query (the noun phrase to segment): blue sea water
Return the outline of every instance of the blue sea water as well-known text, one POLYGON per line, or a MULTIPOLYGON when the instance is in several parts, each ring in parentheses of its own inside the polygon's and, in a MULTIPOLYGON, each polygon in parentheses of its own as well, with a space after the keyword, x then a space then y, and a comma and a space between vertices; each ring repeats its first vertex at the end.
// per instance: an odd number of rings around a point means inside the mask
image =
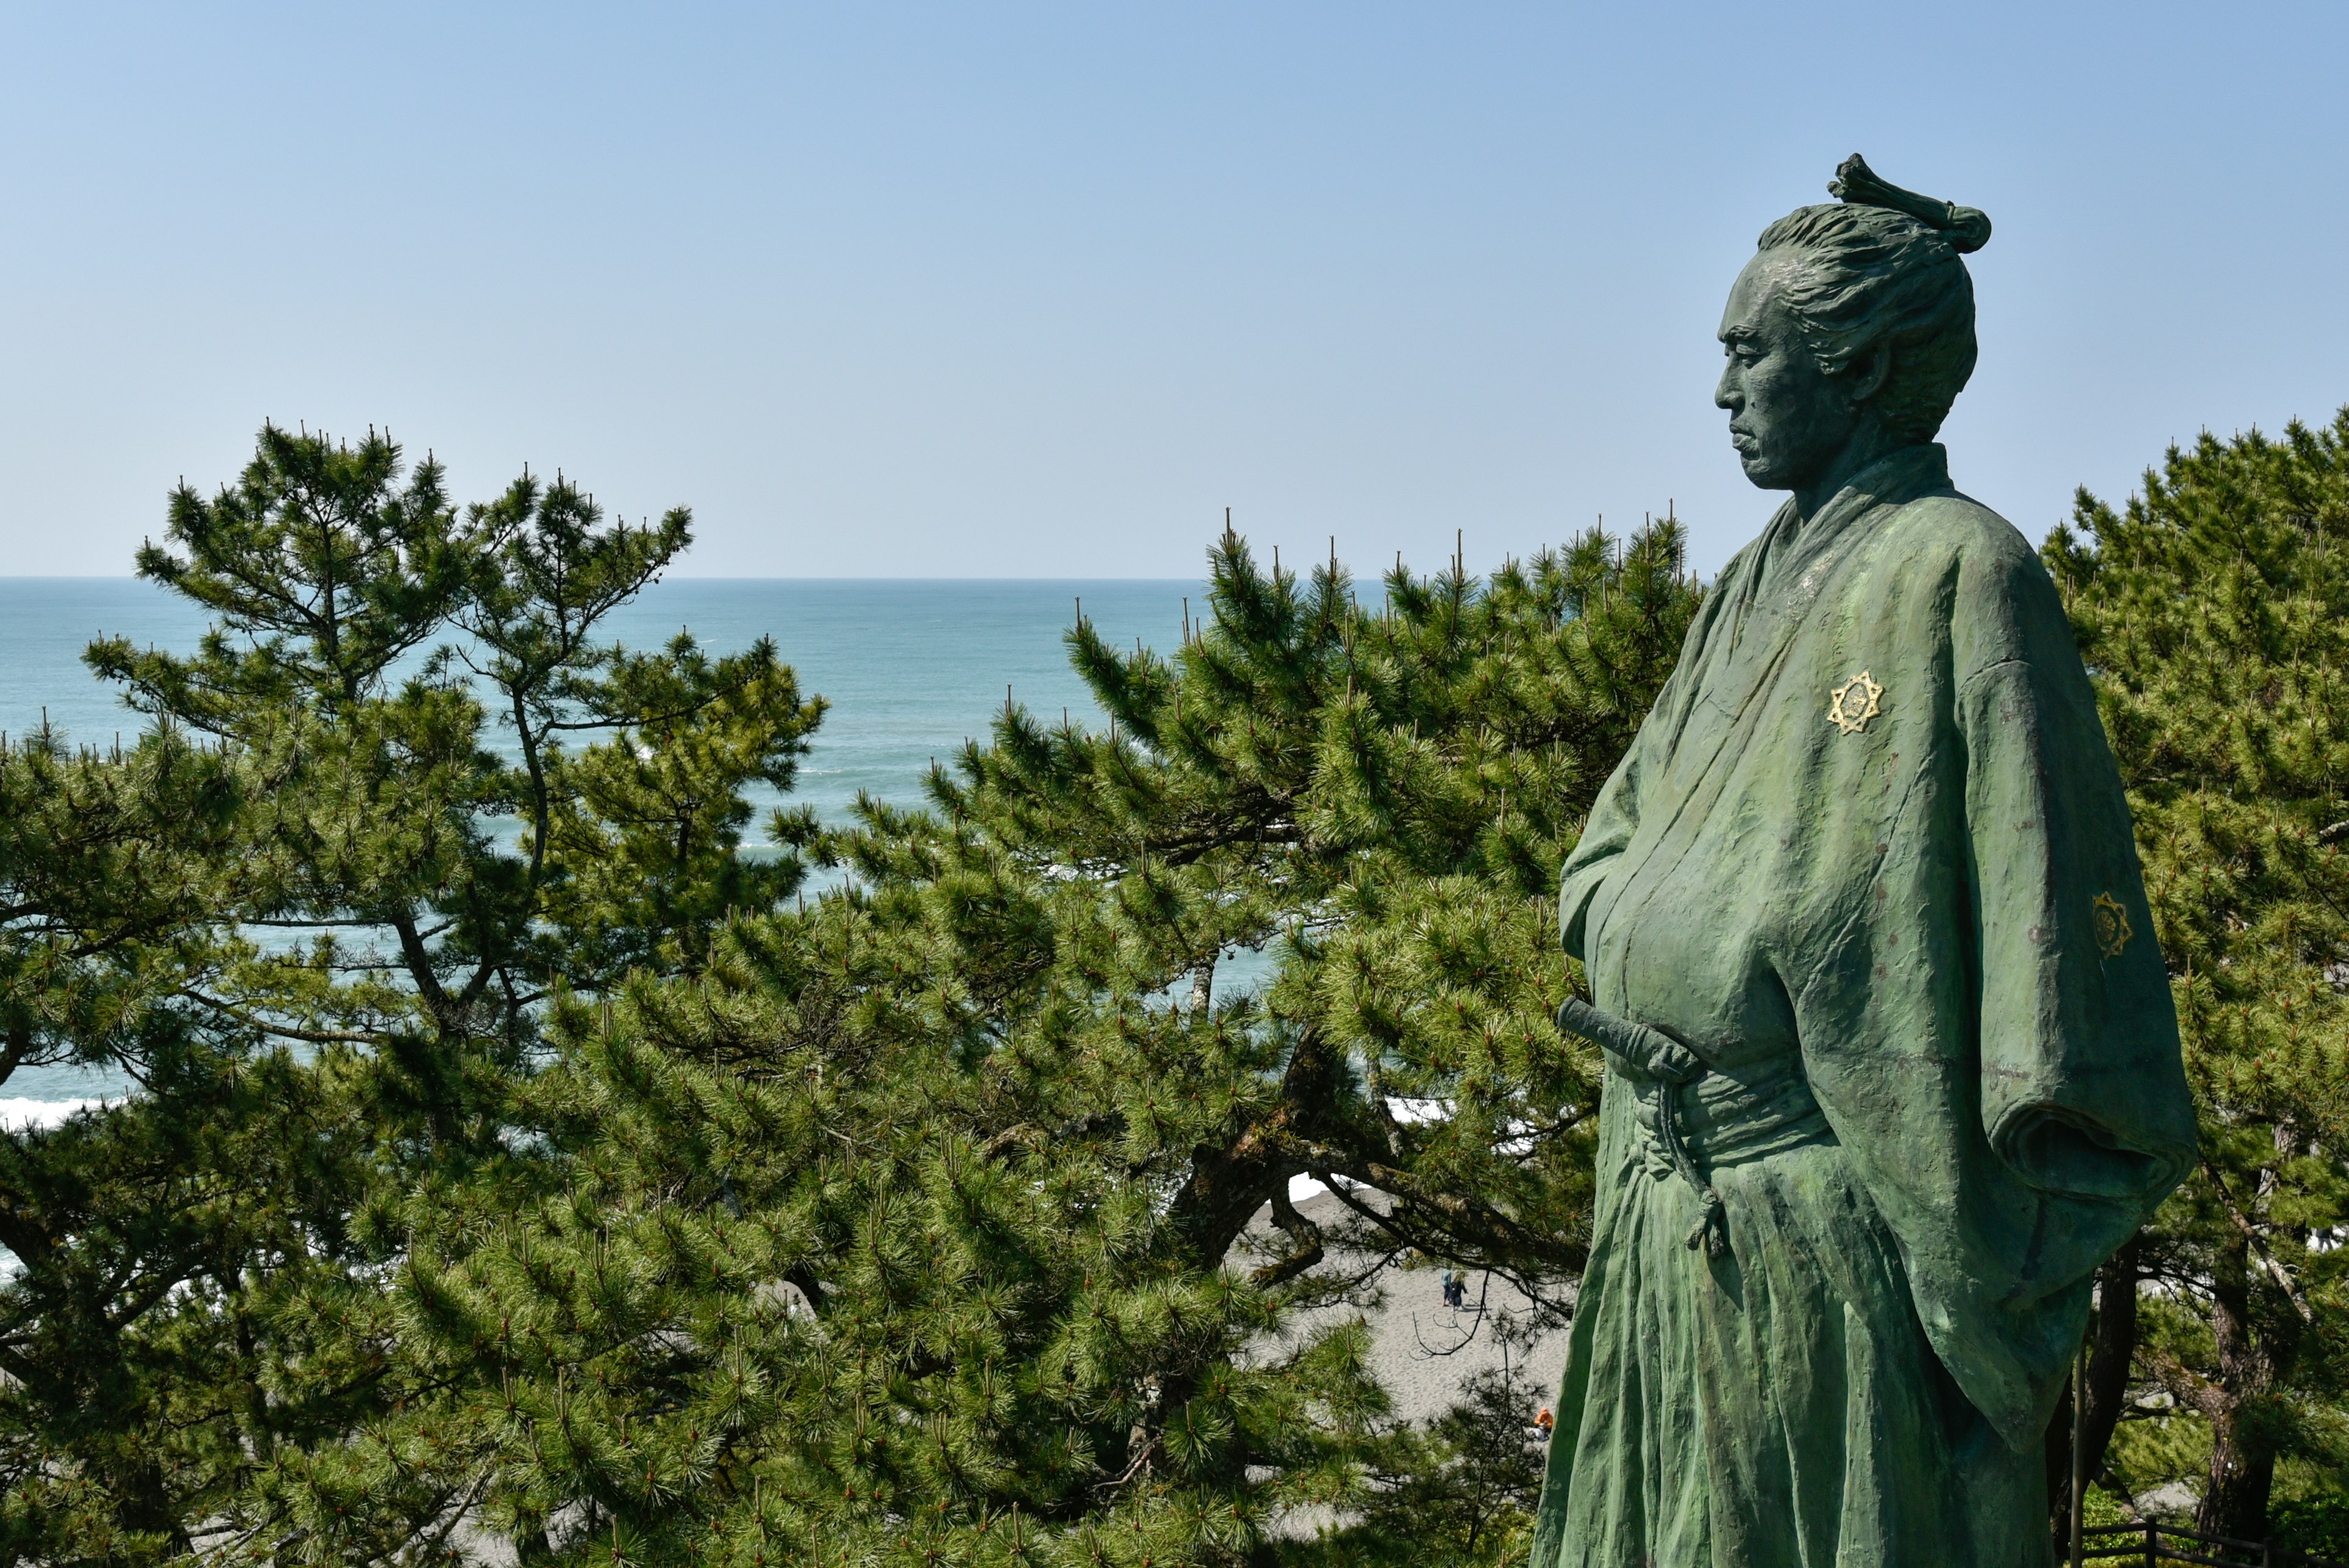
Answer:
MULTIPOLYGON (((680 580, 657 583, 606 622, 606 638, 635 647, 654 647, 686 628, 713 653, 733 652, 770 634, 806 690, 831 702, 792 798, 841 821, 860 789, 898 803, 918 804, 920 781, 933 758, 946 760, 967 738, 983 737, 1007 696, 1040 715, 1099 720, 1086 688, 1069 665, 1062 639, 1081 600, 1084 614, 1109 640, 1172 648, 1179 640, 1186 595, 1195 616, 1205 603, 1202 585, 1180 581, 680 580)), ((0 579, 0 729, 19 736, 47 719, 74 742, 103 744, 133 738, 146 722, 80 664, 81 650, 97 635, 120 634, 167 650, 191 650, 207 624, 200 609, 137 579, 0 579)), ((0 1110, 12 1099, 56 1102, 123 1091, 119 1082, 65 1069, 22 1069, 0 1088, 0 1110)))

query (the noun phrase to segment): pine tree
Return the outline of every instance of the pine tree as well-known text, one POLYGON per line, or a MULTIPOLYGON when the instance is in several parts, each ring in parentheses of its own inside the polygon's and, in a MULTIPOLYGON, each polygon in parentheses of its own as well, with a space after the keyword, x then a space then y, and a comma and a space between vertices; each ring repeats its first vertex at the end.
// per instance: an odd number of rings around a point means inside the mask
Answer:
POLYGON ((1588 1219, 1597 1068, 1547 1017, 1569 981, 1552 913, 1557 866, 1673 661, 1697 601, 1674 523, 1658 523, 1623 548, 1594 531, 1564 554, 1546 552, 1477 583, 1459 565, 1430 580, 1391 572, 1378 609, 1365 612, 1334 559, 1310 575, 1259 571, 1241 541, 1228 534, 1212 558, 1212 615, 1173 659, 1112 649, 1081 621, 1071 652, 1112 721, 1104 732, 1049 728, 1014 710, 932 790, 963 845, 1052 868, 1051 897, 1079 908, 1068 922, 1093 982, 1113 995, 1185 999, 1151 1014, 1153 1036, 1102 1085, 1105 1099, 1196 1072, 1230 1085, 1223 1096, 1168 1093, 1137 1119, 1171 1162, 1172 1213, 1203 1267, 1218 1264, 1266 1202, 1295 1246, 1267 1279, 1300 1276, 1326 1255, 1328 1243, 1286 1210, 1288 1179, 1305 1173, 1378 1198, 1353 1203, 1352 1246, 1498 1270, 1538 1295, 1578 1273, 1588 1219), (1218 1010, 1210 1001, 1217 962, 1242 948, 1277 955, 1274 983, 1218 1010), (1201 1051, 1200 1029, 1248 1044, 1201 1051))
POLYGON ((0 1239, 15 1263, 0 1295, 0 1561, 54 1561, 166 1543, 176 1520, 166 1475, 184 1469, 216 1474, 220 1455, 172 1429, 166 1408, 181 1387, 217 1386, 205 1367, 220 1338, 172 1293, 203 1290, 248 1249, 283 1236, 285 1213, 239 1190, 244 1178, 272 1175, 276 1150, 250 1132, 254 1098, 280 1087, 274 1066, 200 1028, 180 995, 188 979, 220 962, 202 926, 222 887, 221 851, 233 841, 245 781, 229 761, 169 730, 148 735, 128 751, 76 750, 47 728, 0 748, 0 1085, 22 1068, 70 1064, 114 1068, 150 1090, 140 1106, 0 1136, 0 1239))
POLYGON ((2254 434, 2174 449, 2119 512, 2082 491, 2072 526, 2051 535, 2045 555, 2065 593, 2129 793, 2160 943, 2172 975, 2189 1076, 2200 1109, 2203 1161, 2105 1283, 2088 1429, 2093 1451, 2122 1416, 2133 1418, 2115 1455, 2153 1453, 2155 1430, 2180 1426, 2141 1402, 2163 1398, 2204 1436, 2201 1527, 2243 1540, 2263 1537, 2279 1472, 2334 1491, 2348 1484, 2349 1301, 2339 1240, 2349 1209, 2349 410, 2326 429, 2291 425, 2280 441, 2254 434))
MULTIPOLYGON (((304 1530, 302 1561, 380 1554, 447 1521, 456 1498, 528 1561, 1230 1563, 1262 1559, 1299 1508, 1376 1505, 1403 1462, 1454 1477, 1485 1418, 1424 1440, 1394 1431, 1351 1325, 1284 1337, 1287 1309, 1364 1290, 1359 1264, 1431 1256, 1498 1268, 1555 1295, 1582 1257, 1596 1069, 1547 1016, 1568 978, 1549 908, 1557 861, 1667 670, 1694 605, 1673 526, 1659 525, 1624 550, 1599 535, 1479 582, 1392 574, 1381 607, 1363 611, 1339 569, 1263 573, 1235 537, 1216 551, 1209 614, 1172 658, 1112 650, 1081 620, 1070 645, 1111 722, 1048 726, 1008 704, 991 738, 933 776, 927 811, 864 801, 856 828, 823 840, 851 880, 809 907, 730 921, 701 972, 632 980, 609 1007, 559 1004, 530 1113, 564 1181, 438 1224, 426 1216, 386 1305, 397 1407, 362 1443, 289 1460, 264 1489, 304 1530), (1343 1184, 1360 1216, 1346 1237, 1322 1237, 1287 1200, 1289 1180, 1309 1172, 1343 1184), (1216 968, 1241 948, 1275 954, 1270 984, 1215 990, 1216 968), (1282 1255, 1258 1256, 1247 1227, 1268 1207, 1282 1255)), ((1477 1553, 1508 1540, 1513 1492, 1478 1504, 1477 1553)))
MULTIPOLYGON (((686 548, 690 521, 681 510, 646 528, 610 523, 578 486, 523 477, 491 503, 458 509, 435 462, 409 466, 386 436, 352 443, 265 427, 244 474, 209 499, 184 484, 171 498, 169 543, 141 550, 140 573, 212 612, 214 625, 192 655, 101 639, 87 656, 156 727, 128 754, 65 754, 47 736, 0 756, 0 877, 11 896, 0 939, 0 1018, 7 1061, 107 1060, 130 1073, 141 1092, 53 1130, 0 1137, 0 1234, 22 1265, 0 1290, 1 1561, 117 1563, 273 1552, 289 1529, 269 1481, 309 1453, 353 1456, 400 1395, 387 1375, 398 1341, 388 1282, 416 1264, 418 1219, 446 1225, 564 1179, 524 1117, 549 1006, 694 963, 732 905, 775 904, 798 886, 795 852, 753 861, 741 849, 750 781, 784 785, 820 714, 766 645, 712 660, 688 639, 638 655, 599 644, 600 624, 686 548)), ((404 1497, 426 1519, 451 1501, 404 1497)))
POLYGON ((1547 1440, 1535 1424, 1540 1388, 1525 1368, 1480 1370, 1464 1382, 1460 1398, 1424 1428, 1403 1427, 1388 1430, 1367 1464, 1365 1494, 1357 1517, 1316 1551, 1293 1555, 1357 1564, 1426 1563, 1431 1558, 1455 1563, 1500 1564, 1522 1562, 1531 1553, 1531 1523, 1543 1482, 1547 1440))

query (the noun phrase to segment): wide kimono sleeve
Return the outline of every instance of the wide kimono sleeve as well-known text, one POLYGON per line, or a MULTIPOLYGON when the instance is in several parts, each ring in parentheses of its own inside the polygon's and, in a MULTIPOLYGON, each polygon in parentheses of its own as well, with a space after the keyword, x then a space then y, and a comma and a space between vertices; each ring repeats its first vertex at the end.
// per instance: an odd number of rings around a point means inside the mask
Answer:
POLYGON ((1966 746, 1966 803, 1979 970, 1982 1118, 1990 1146, 2011 1171, 2036 1190, 2081 1201, 2079 1246, 2100 1259, 2119 1244, 2183 1175, 2196 1150, 2196 1130, 2182 1069, 2174 1005, 2144 893, 2127 801, 2064 611, 2047 575, 2032 562, 1985 592, 1982 620, 1997 638, 1959 689, 1956 717, 1966 746))
POLYGON ((2151 1213, 2192 1161, 2197 1131, 2180 1060, 2174 1006, 2144 893, 2126 797, 2054 584, 2019 533, 1968 503, 1926 501, 1914 531, 1948 542, 1940 566, 1912 546, 1912 569, 1885 581, 1866 634, 1887 662, 1888 711, 1906 717, 1881 743, 1902 758, 1901 785, 1882 827, 1858 835, 1861 892, 1797 999, 1806 1066, 1824 1111, 1899 1246, 1920 1325, 1958 1387, 2006 1442, 2020 1450, 2039 1443, 2085 1325, 2093 1273, 2151 1213), (1904 687, 1920 693, 1906 708, 1889 705, 1904 687))
POLYGON ((2003 1178, 1971 1184, 1967 1198, 1997 1210, 1959 1217, 1978 1236, 2006 1233, 2002 1268, 1942 1296, 1974 1295, 1971 1311, 1942 1318, 1944 1360, 2013 1443, 2028 1444, 2046 1419, 2085 1320, 2088 1278, 2169 1193, 2194 1157, 2197 1130, 2181 1063, 2173 1001, 2144 892, 2126 797, 2064 609, 2049 576, 2031 554, 2013 549, 1973 559, 1961 571, 1951 630, 1955 727, 1963 747, 1964 888, 1970 906, 1981 1134, 2003 1178))

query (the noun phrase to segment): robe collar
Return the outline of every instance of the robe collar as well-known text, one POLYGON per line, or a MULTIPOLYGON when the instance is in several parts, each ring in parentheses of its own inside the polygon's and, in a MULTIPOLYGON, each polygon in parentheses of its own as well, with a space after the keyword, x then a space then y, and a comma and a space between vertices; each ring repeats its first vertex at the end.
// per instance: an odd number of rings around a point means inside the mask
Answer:
POLYGON ((1896 450, 1862 468, 1837 493, 1822 513, 1843 505, 1847 497, 1863 504, 1899 504, 1928 493, 1951 490, 1945 446, 1936 442, 1927 442, 1896 450))
POLYGON ((1882 507, 1903 504, 1927 494, 1951 491, 1945 447, 1930 441, 1889 453, 1861 469, 1806 521, 1796 521, 1791 497, 1768 527, 1758 586, 1768 598, 1790 597, 1794 602, 1784 608, 1798 609, 1816 595, 1825 573, 1819 569, 1856 523, 1882 507))
POLYGON ((1691 686, 1691 702, 1699 684, 1710 687, 1723 710, 1742 722, 1756 695, 1764 689, 1827 580, 1866 534, 1859 525, 1927 494, 1951 492, 1945 447, 1925 442, 1890 453, 1864 467, 1807 521, 1797 521, 1791 497, 1775 513, 1754 551, 1718 590, 1724 600, 1723 645, 1700 682, 1691 686))

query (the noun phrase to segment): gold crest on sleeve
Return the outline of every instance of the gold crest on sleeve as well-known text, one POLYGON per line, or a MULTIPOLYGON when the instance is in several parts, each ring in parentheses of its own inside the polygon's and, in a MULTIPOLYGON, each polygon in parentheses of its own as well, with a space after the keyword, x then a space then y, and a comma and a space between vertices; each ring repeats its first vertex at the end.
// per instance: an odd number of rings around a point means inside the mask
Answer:
POLYGON ((2092 926, 2095 939, 2102 955, 2107 959, 2118 956, 2135 934, 2126 910, 2108 892, 2097 895, 2092 905, 2092 926))

